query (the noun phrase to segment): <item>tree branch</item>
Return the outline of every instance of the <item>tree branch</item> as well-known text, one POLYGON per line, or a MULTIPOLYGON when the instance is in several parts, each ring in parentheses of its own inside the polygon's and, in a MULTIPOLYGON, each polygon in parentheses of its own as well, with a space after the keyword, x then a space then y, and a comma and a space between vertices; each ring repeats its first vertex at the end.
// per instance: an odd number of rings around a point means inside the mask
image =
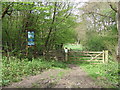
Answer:
POLYGON ((117 13, 117 9, 113 8, 112 4, 109 2, 108 3, 111 9, 117 13))
POLYGON ((8 10, 13 3, 13 2, 7 6, 4 10, 2 14, 2 18, 4 18, 5 15, 8 14, 8 10))
MULTIPOLYGON (((47 47, 49 40, 52 30, 52 26, 51 25, 50 30, 48 34, 47 39, 45 42, 45 46, 47 49, 47 47)), ((57 2, 55 2, 54 7, 53 19, 51 24, 54 24, 55 20, 56 12, 56 8, 57 2)))
POLYGON ((99 13, 91 11, 88 11, 82 15, 87 14, 97 14, 101 16, 111 18, 113 20, 114 20, 113 17, 109 16, 99 13))

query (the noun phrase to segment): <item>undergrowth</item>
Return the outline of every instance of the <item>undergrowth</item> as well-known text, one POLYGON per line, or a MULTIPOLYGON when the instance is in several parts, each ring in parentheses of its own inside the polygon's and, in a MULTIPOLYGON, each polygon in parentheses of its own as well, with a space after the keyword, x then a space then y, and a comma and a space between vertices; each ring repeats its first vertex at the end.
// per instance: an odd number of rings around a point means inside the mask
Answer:
POLYGON ((65 63, 58 61, 51 60, 47 61, 43 59, 33 59, 32 61, 28 61, 27 59, 22 60, 16 59, 13 60, 11 59, 8 61, 6 57, 3 57, 2 62, 2 86, 4 86, 10 84, 12 82, 16 82, 20 81, 23 77, 34 75, 35 75, 42 72, 43 70, 53 68, 65 68, 63 69, 67 68, 67 65, 65 63))
POLYGON ((118 63, 114 61, 111 61, 111 60, 107 63, 103 64, 99 64, 95 65, 94 64, 90 64, 87 62, 71 62, 67 61, 66 63, 58 61, 51 60, 47 61, 43 59, 34 59, 31 61, 26 60, 28 59, 21 60, 17 59, 13 60, 12 59, 8 61, 6 57, 3 57, 2 62, 2 85, 4 86, 10 84, 12 82, 16 82, 22 80, 23 77, 39 74, 40 73, 44 70, 52 68, 62 68, 66 69, 67 68, 67 64, 75 64, 79 66, 85 70, 89 75, 90 76, 96 81, 101 82, 106 85, 102 87, 104 87, 105 88, 115 88, 117 87, 118 88, 119 86, 118 79, 119 81, 118 72, 120 72, 118 68, 118 63))

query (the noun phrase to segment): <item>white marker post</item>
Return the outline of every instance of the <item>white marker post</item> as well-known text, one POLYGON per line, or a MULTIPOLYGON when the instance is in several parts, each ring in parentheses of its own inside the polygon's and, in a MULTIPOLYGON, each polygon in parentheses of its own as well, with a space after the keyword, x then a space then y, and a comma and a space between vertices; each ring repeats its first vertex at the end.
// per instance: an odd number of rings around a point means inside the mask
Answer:
POLYGON ((68 59, 68 50, 69 49, 65 48, 65 61, 69 60, 68 59))

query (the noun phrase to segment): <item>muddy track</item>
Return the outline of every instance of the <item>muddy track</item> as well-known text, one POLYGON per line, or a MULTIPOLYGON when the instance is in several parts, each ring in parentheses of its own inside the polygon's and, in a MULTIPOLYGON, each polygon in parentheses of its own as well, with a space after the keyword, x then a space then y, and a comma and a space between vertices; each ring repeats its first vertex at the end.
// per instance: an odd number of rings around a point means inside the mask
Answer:
POLYGON ((12 84, 4 88, 100 88, 101 86, 96 85, 94 80, 93 80, 88 76, 86 72, 83 71, 80 67, 73 65, 70 64, 69 67, 69 69, 50 69, 45 71, 40 74, 35 76, 31 76, 23 79, 22 81, 15 83, 12 84))

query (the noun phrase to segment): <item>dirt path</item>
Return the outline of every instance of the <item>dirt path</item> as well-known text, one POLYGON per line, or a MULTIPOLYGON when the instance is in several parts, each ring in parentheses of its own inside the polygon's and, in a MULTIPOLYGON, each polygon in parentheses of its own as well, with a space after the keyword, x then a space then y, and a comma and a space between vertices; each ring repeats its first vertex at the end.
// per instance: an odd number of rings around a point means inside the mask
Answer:
POLYGON ((88 76, 86 72, 83 71, 80 67, 73 65, 69 65, 70 69, 50 69, 46 71, 45 71, 39 75, 33 76, 26 78, 19 82, 15 83, 14 83, 11 85, 7 86, 7 88, 34 88, 32 87, 37 88, 100 88, 100 86, 95 85, 95 81, 94 81, 88 76))

